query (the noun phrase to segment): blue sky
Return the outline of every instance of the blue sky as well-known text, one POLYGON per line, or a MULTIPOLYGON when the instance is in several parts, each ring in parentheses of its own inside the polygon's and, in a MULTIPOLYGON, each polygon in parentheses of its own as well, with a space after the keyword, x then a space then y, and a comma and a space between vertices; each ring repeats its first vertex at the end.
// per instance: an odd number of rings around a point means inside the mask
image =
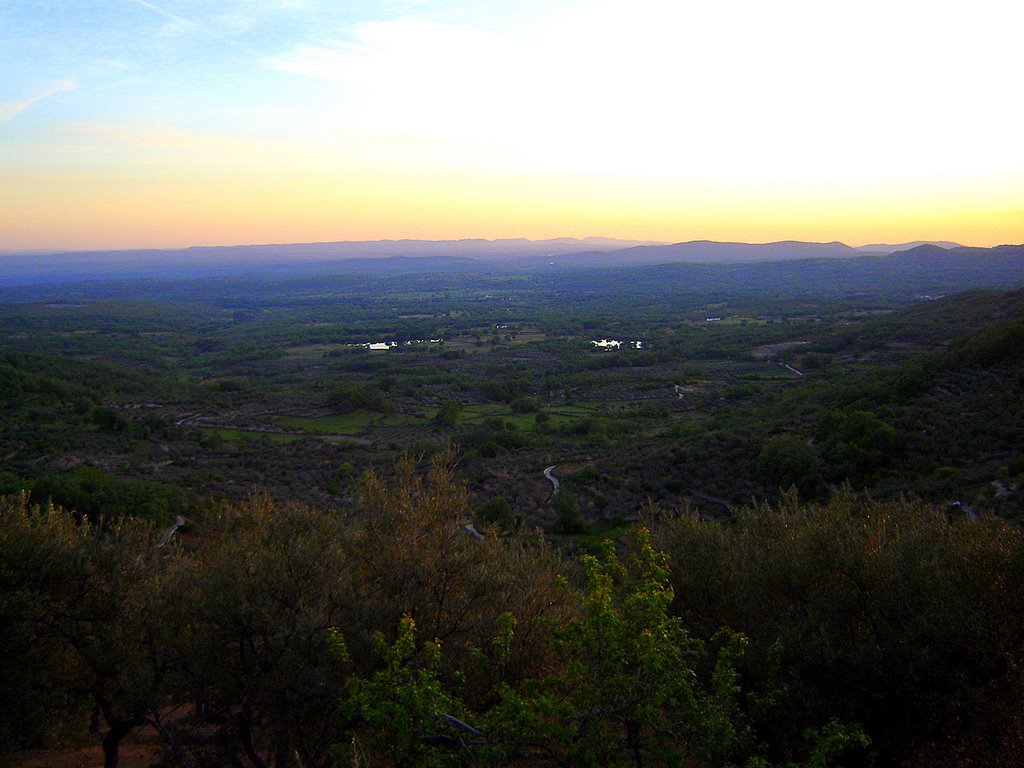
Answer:
MULTIPOLYGON (((6 0, 0 4, 0 72, 0 103, 15 107, 26 131, 56 118, 123 124, 145 124, 214 130, 220 128, 244 130, 247 122, 278 109, 295 109, 303 115, 315 113, 315 99, 329 94, 275 68, 274 60, 306 47, 335 47, 354 37, 361 23, 414 19, 456 24, 500 25, 530 15, 530 3, 332 2, 313 0, 230 0, 221 3, 192 0, 6 0)), ((249 126, 258 135, 260 126, 249 126)))

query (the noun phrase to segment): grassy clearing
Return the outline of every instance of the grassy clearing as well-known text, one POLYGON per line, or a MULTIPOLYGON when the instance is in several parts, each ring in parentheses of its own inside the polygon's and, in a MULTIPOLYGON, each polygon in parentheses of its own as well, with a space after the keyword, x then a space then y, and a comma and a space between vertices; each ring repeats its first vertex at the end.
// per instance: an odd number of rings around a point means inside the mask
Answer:
POLYGON ((453 339, 445 341, 444 349, 451 351, 460 351, 466 354, 482 354, 491 352, 493 346, 487 343, 482 343, 478 345, 476 341, 472 339, 453 339))
POLYGON ((425 423, 424 419, 400 413, 383 414, 364 410, 358 410, 345 414, 337 414, 316 418, 290 417, 282 417, 277 420, 280 425, 301 429, 312 434, 334 434, 353 435, 366 429, 376 427, 399 426, 425 423))
POLYGON ((269 432, 252 431, 226 428, 215 428, 203 427, 199 429, 203 432, 220 438, 224 440, 267 440, 284 443, 302 439, 302 435, 294 435, 269 432))
POLYGON ((605 540, 617 541, 622 536, 626 534, 631 524, 620 519, 598 520, 590 525, 584 533, 576 535, 580 545, 592 550, 599 550, 605 540))
MULTIPOLYGON (((513 412, 507 404, 470 404, 463 408, 461 423, 474 426, 481 425, 486 418, 499 417, 513 424, 522 431, 534 431, 537 425, 536 420, 537 412, 529 412, 521 413, 513 412)), ((578 403, 570 405, 560 405, 556 407, 542 407, 541 411, 549 416, 548 426, 561 425, 583 417, 595 415, 601 403, 578 403)))
POLYGON ((536 412, 529 412, 527 413, 512 413, 504 414, 503 417, 506 421, 513 423, 520 431, 532 431, 536 426, 536 412))
POLYGON ((321 358, 332 352, 343 351, 355 351, 359 349, 356 345, 339 343, 327 343, 325 344, 319 344, 299 345, 285 348, 285 352, 288 357, 297 358, 321 358))
POLYGON ((544 409, 545 411, 553 416, 573 416, 577 417, 593 415, 599 406, 604 405, 604 403, 590 402, 577 403, 560 405, 544 409))
POLYGON ((546 339, 546 334, 539 332, 534 332, 528 331, 524 332, 514 333, 511 342, 505 342, 514 345, 530 344, 542 341, 546 339))
POLYGON ((507 417, 511 415, 510 409, 505 404, 471 404, 463 407, 461 419, 462 424, 479 425, 488 417, 496 416, 507 417))
POLYGON ((555 545, 573 550, 581 550, 595 554, 600 554, 604 540, 617 541, 629 531, 630 524, 617 519, 601 520, 590 524, 585 532, 578 534, 567 534, 549 533, 545 534, 546 538, 555 545))
MULTIPOLYGON (((617 401, 592 401, 541 407, 540 411, 513 412, 508 404, 500 403, 476 403, 464 405, 460 418, 460 424, 464 426, 481 426, 486 419, 497 417, 513 424, 521 431, 528 432, 557 430, 563 426, 583 418, 621 417, 629 414, 632 409, 645 403, 629 400, 617 401), (539 412, 545 414, 548 418, 542 429, 538 430, 537 417, 539 412)), ((438 408, 426 408, 424 417, 415 417, 405 416, 406 421, 396 423, 405 424, 423 424, 433 419, 438 412, 438 408)), ((281 421, 296 426, 301 426, 298 422, 307 420, 292 419, 287 422, 281 421)))

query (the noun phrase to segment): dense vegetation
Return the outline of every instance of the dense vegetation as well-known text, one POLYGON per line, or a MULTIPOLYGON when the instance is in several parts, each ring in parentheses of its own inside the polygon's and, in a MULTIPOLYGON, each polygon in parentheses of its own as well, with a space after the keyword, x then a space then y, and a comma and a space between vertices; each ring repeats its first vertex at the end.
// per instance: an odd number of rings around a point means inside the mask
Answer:
POLYGON ((155 730, 174 766, 481 765, 1018 765, 1023 758, 1021 707, 1024 475, 1024 291, 980 290, 932 298, 953 286, 916 280, 867 292, 836 266, 811 288, 796 285, 799 264, 777 269, 661 267, 582 273, 336 277, 317 280, 98 283, 8 290, 0 314, 0 692, 0 741, 6 750, 102 739, 110 765, 127 733, 155 730))
POLYGON ((645 498, 672 508, 687 503, 719 516, 753 498, 772 500, 793 484, 804 498, 823 500, 844 481, 883 497, 910 493, 922 499, 1015 517, 1020 511, 1022 361, 1019 353, 1024 293, 976 291, 933 300, 895 291, 851 295, 838 290, 809 295, 738 284, 731 289, 650 282, 658 267, 617 275, 626 282, 610 283, 606 272, 565 276, 429 276, 398 279, 337 278, 271 283, 216 279, 194 288, 175 283, 138 283, 129 302, 122 283, 26 290, 0 309, 0 402, 3 408, 0 490, 30 489, 34 503, 53 501, 91 514, 133 512, 165 523, 214 499, 239 498, 258 487, 277 499, 325 505, 350 504, 358 478, 368 469, 386 473, 399 454, 455 450, 475 508, 503 498, 522 522, 555 531, 564 512, 547 505, 551 488, 540 472, 551 464, 584 522, 633 519, 645 498), (623 347, 599 348, 591 342, 605 338, 623 341, 623 347), (369 342, 396 343, 383 350, 366 349, 369 342))
POLYGON ((80 521, 72 512, 28 506, 23 498, 7 497, 0 518, 1 683, 10 703, 0 720, 4 743, 12 748, 82 732, 97 712, 109 766, 115 764, 120 740, 137 727, 158 729, 171 765, 286 765, 363 764, 384 756, 395 765, 734 765, 926 764, 937 753, 959 754, 985 765, 1016 765, 1024 745, 1020 709, 1024 582, 1024 535, 1010 523, 949 518, 910 503, 878 503, 845 494, 822 506, 750 507, 726 525, 683 513, 634 530, 621 556, 609 542, 600 555, 566 561, 535 536, 477 538, 465 531, 466 493, 437 461, 424 476, 405 462, 392 482, 366 476, 358 514, 348 523, 332 511, 274 503, 264 496, 210 510, 187 543, 161 543, 160 531, 142 519, 80 521))

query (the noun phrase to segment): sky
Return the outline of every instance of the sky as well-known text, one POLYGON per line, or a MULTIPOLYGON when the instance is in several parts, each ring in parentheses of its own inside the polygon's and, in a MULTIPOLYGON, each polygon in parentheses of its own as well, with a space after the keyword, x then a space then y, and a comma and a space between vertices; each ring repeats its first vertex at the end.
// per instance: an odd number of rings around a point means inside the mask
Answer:
POLYGON ((1016 0, 771 0, 547 0, 375 0, 0 0, 0 250, 59 250, 414 238, 607 237, 673 242, 700 239, 764 242, 788 239, 866 244, 938 239, 977 245, 1024 242, 1024 63, 1019 54, 1024 5, 1016 0))

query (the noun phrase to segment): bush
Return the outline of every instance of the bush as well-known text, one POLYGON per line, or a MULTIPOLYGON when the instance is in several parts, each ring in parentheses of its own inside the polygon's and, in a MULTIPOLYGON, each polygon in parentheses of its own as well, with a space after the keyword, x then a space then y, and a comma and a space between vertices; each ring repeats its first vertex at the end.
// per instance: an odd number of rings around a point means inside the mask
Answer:
POLYGON ((578 502, 574 495, 562 488, 552 499, 551 504, 556 513, 556 518, 553 530, 557 533, 570 535, 583 533, 586 529, 586 521, 580 510, 578 502))
MULTIPOLYGON (((346 705, 354 728, 350 740, 336 749, 337 763, 386 757, 395 766, 511 765, 608 766, 769 766, 744 704, 767 701, 742 685, 737 666, 745 654, 746 638, 725 630, 709 645, 690 635, 679 618, 668 611, 673 599, 665 554, 654 549, 649 532, 638 529, 629 559, 620 560, 611 542, 604 542, 603 557, 582 556, 583 583, 574 593, 581 610, 558 631, 556 641, 561 665, 544 678, 496 682, 482 708, 461 697, 457 678, 443 674, 451 664, 438 641, 422 643, 416 637, 417 624, 408 615, 400 619, 393 644, 378 636, 376 643, 382 663, 371 674, 351 677, 346 705)), ((789 760, 787 768, 823 768, 867 745, 860 728, 833 721, 807 734, 809 760, 800 763, 789 760)), ((491 665, 504 668, 523 628, 511 613, 502 614, 489 644, 491 665)))
POLYGON ((822 491, 822 463, 815 448, 800 438, 789 436, 776 436, 765 440, 757 457, 755 465, 758 478, 767 489, 774 491, 795 487, 804 499, 815 499, 822 491))
POLYGON ((984 720, 993 731, 1022 727, 1019 718, 1005 716, 1007 709, 1018 712, 1023 690, 1019 672, 1024 632, 1024 532, 998 520, 948 519, 945 515, 909 502, 871 502, 845 491, 825 505, 799 505, 791 498, 777 506, 747 509, 725 524, 703 522, 693 515, 682 515, 659 528, 662 542, 671 555, 676 612, 708 636, 724 625, 745 633, 751 639, 750 675, 765 676, 772 645, 780 641, 791 682, 788 718, 772 731, 777 745, 798 740, 800 728, 822 713, 863 723, 878 752, 877 763, 898 764, 926 739, 955 738, 966 722, 984 720))
POLYGON ((536 397, 520 396, 512 400, 511 405, 511 409, 513 413, 521 413, 536 412, 539 408, 539 404, 536 397))
POLYGON ((521 526, 522 519, 514 514, 511 506, 505 498, 500 496, 490 499, 478 507, 475 516, 480 523, 485 526, 494 525, 502 529, 511 530, 521 526))
POLYGON ((333 389, 327 396, 327 405, 340 413, 349 413, 356 410, 363 409, 384 413, 392 412, 394 408, 389 399, 378 389, 374 389, 361 385, 351 385, 333 389))
POLYGON ((452 400, 446 402, 438 411, 433 420, 435 424, 442 426, 449 427, 457 426, 461 418, 463 405, 460 402, 452 400))

